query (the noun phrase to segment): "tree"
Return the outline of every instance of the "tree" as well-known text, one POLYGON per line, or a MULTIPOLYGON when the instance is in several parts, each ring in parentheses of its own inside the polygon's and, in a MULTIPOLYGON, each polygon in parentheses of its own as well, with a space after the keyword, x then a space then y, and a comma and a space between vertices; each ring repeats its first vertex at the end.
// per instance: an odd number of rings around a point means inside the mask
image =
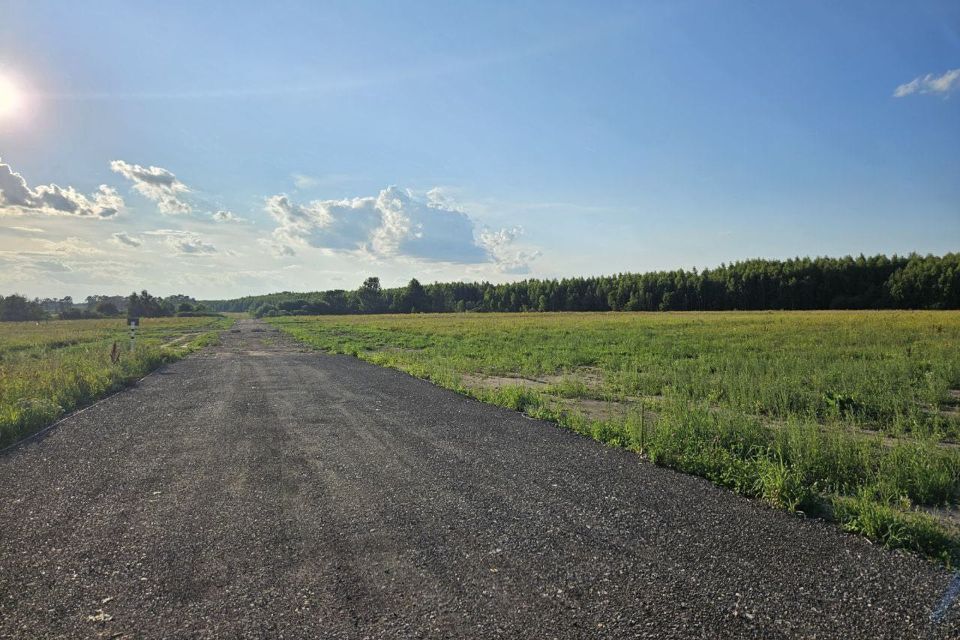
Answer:
POLYGON ((379 313, 384 310, 383 295, 379 278, 371 276, 365 279, 357 293, 361 313, 379 313))
POLYGON ((99 314, 105 316, 116 316, 120 314, 120 311, 114 303, 107 301, 100 301, 95 305, 94 311, 99 314))
POLYGON ((258 318, 264 317, 268 317, 277 315, 277 310, 275 306, 270 304, 262 304, 256 308, 253 312, 254 316, 258 318))
POLYGON ((162 317, 170 314, 168 310, 164 307, 162 298, 152 296, 147 290, 143 290, 139 295, 134 291, 128 298, 128 317, 162 317))
POLYGON ((57 312, 61 314, 73 311, 74 304, 71 296, 67 296, 57 301, 57 312))
POLYGON ((416 278, 410 280, 406 288, 397 294, 394 301, 393 310, 400 313, 411 313, 428 311, 430 304, 430 298, 423 287, 416 278))
POLYGON ((31 301, 24 296, 15 294, 6 297, 0 296, 0 321, 25 321, 45 319, 48 316, 39 303, 35 300, 31 301))

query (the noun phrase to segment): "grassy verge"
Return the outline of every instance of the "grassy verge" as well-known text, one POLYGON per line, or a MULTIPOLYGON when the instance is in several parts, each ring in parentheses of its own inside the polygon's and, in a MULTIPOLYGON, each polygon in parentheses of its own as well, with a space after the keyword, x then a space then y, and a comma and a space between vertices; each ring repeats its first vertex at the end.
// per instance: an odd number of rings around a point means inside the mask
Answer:
POLYGON ((956 509, 960 493, 960 417, 955 408, 960 381, 960 312, 826 313, 600 314, 516 314, 279 318, 270 321, 307 344, 329 351, 352 354, 377 364, 394 367, 477 398, 549 420, 606 443, 640 452, 656 463, 694 474, 779 508, 834 519, 840 526, 891 547, 910 549, 955 566, 960 563, 960 534, 950 518, 934 515, 956 509))
POLYGON ((5 447, 43 428, 70 411, 80 408, 142 377, 162 364, 175 360, 197 349, 216 342, 220 331, 230 325, 232 320, 216 317, 144 319, 138 331, 136 350, 130 352, 128 330, 123 320, 83 320, 36 323, 0 323, 0 448, 5 447), (111 350, 116 341, 121 355, 117 363, 111 361, 111 350))

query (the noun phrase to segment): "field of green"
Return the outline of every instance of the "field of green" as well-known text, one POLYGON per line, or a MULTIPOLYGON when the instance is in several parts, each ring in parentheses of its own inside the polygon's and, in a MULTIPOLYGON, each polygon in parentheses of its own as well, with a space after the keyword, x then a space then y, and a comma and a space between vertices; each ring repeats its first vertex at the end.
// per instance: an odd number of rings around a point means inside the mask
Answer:
POLYGON ((893 547, 909 548, 955 566, 960 560, 960 532, 957 508, 960 484, 960 312, 723 312, 719 313, 572 313, 282 317, 269 321, 314 348, 354 355, 377 364, 393 367, 481 399, 547 419, 604 442, 637 451, 656 463, 692 473, 780 508, 835 520, 844 528, 893 547))
POLYGON ((137 349, 129 352, 129 332, 125 319, 83 320, 0 323, 0 449, 46 426, 67 412, 91 403, 98 398, 139 378, 160 365, 216 340, 219 331, 232 324, 232 320, 216 317, 190 318, 143 318, 137 333, 137 349), (120 357, 117 363, 110 361, 113 342, 118 342, 120 357))

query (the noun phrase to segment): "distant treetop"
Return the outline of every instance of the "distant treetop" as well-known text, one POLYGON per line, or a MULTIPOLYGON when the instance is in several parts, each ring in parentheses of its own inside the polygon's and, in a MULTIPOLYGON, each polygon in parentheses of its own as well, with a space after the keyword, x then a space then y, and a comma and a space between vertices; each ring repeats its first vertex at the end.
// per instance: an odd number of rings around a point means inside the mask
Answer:
POLYGON ((405 287, 381 289, 379 278, 369 276, 356 291, 332 290, 303 293, 288 292, 204 302, 210 309, 218 311, 248 311, 260 316, 275 315, 488 311, 620 311, 878 309, 960 309, 960 252, 939 256, 927 255, 796 258, 785 260, 747 260, 700 271, 695 269, 542 280, 533 279, 504 284, 451 282, 422 285, 415 278, 405 287))

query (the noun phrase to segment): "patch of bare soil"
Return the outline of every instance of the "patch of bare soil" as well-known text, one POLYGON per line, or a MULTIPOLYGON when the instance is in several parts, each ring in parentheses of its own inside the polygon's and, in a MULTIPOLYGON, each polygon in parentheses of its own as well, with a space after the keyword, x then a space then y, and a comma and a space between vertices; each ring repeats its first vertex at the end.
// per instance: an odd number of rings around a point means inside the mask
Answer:
POLYGON ((517 386, 525 388, 541 389, 551 384, 542 380, 523 377, 495 376, 491 376, 472 374, 466 374, 461 377, 463 384, 470 388, 481 389, 497 389, 510 386, 517 386))
MULTIPOLYGON (((581 414, 589 420, 606 421, 621 420, 641 409, 644 398, 632 397, 619 400, 601 399, 586 397, 558 397, 549 393, 549 388, 566 383, 580 383, 590 391, 600 391, 603 385, 603 373, 597 369, 585 367, 569 373, 546 375, 535 378, 516 376, 499 376, 467 374, 461 378, 466 387, 476 389, 496 389, 513 386, 547 392, 556 408, 581 414)), ((652 420, 656 418, 656 413, 645 409, 645 417, 652 420)))
POLYGON ((568 373, 544 375, 536 378, 517 376, 504 376, 473 374, 466 374, 462 376, 463 382, 470 388, 495 389, 510 386, 518 386, 526 388, 538 389, 570 382, 579 383, 592 390, 599 390, 603 385, 604 380, 602 372, 598 369, 591 367, 584 367, 568 373))
POLYGON ((580 367, 569 373, 552 375, 543 377, 544 380, 551 384, 558 384, 570 380, 581 383, 591 389, 599 389, 603 387, 605 379, 603 372, 599 369, 594 367, 580 367))
POLYGON ((960 417, 960 389, 952 389, 947 392, 948 398, 946 403, 942 404, 939 412, 943 416, 949 418, 956 417, 960 417))
POLYGON ((948 418, 960 418, 960 390, 956 389, 951 389, 947 391, 947 399, 935 406, 925 403, 921 405, 921 409, 928 414, 938 414, 943 417, 948 418))
POLYGON ((181 346, 192 340, 197 336, 200 335, 200 332, 193 332, 191 333, 186 333, 165 344, 161 345, 161 348, 169 348, 181 346))
POLYGON ((590 420, 607 421, 625 419, 631 410, 638 410, 640 406, 635 403, 606 401, 585 398, 562 399, 558 403, 565 409, 581 413, 590 420))
POLYGON ((942 523, 959 531, 960 531, 960 509, 956 506, 949 506, 945 507, 924 507, 919 510, 930 515, 937 519, 942 523))
POLYGON ((642 409, 644 413, 644 419, 651 422, 655 421, 658 417, 657 413, 649 409, 649 404, 643 405, 639 399, 628 399, 623 401, 607 400, 599 400, 587 398, 565 398, 556 400, 556 405, 565 410, 579 413, 591 421, 613 421, 626 419, 629 414, 636 414, 642 409))

